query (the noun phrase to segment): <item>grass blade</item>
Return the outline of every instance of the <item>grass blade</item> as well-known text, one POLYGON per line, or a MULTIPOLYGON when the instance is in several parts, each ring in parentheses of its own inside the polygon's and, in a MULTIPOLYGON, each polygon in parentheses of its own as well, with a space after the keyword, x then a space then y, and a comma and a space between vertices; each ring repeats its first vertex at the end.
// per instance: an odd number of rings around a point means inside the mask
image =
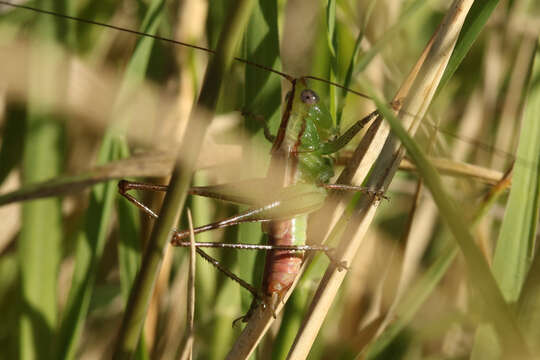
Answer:
MULTIPOLYGON (((382 333, 364 352, 367 358, 375 358, 383 352, 396 338, 405 328, 413 318, 420 308, 420 307, 432 293, 436 286, 446 273, 455 258, 458 254, 458 248, 455 243, 451 244, 447 243, 440 252, 440 256, 436 259, 414 284, 406 292, 402 298, 398 303, 394 311, 387 314, 387 318, 391 317, 397 319, 390 325, 382 333)), ((492 207, 497 199, 504 193, 508 185, 508 180, 511 174, 506 174, 492 190, 477 211, 471 225, 474 226, 486 215, 488 209, 492 207)))
POLYGON ((536 256, 531 266, 526 280, 523 289, 518 306, 518 316, 521 326, 529 344, 537 355, 540 351, 540 344, 538 341, 540 334, 539 319, 540 321, 540 256, 536 256))
MULTIPOLYGON (((473 3, 469 1, 454 1, 438 29, 397 94, 396 99, 403 100, 403 110, 407 113, 413 113, 422 117, 425 113, 434 94, 443 71, 447 63, 468 10, 473 3)), ((289 354, 289 358, 306 358, 334 298, 345 276, 344 272, 339 272, 336 266, 330 266, 320 284, 303 325, 289 354)), ((358 250, 362 239, 375 214, 378 203, 375 199, 364 197, 356 204, 355 217, 354 221, 348 222, 349 214, 343 217, 334 228, 330 238, 339 238, 344 240, 340 242, 336 255, 336 259, 350 263, 358 250)), ((373 187, 377 189, 386 189, 392 178, 403 155, 392 140, 388 139, 372 170, 367 186, 373 187)), ((386 138, 388 129, 386 124, 382 124, 375 139, 369 146, 371 151, 366 153, 371 158, 378 153, 377 149, 386 138)), ((356 173, 365 176, 367 164, 363 159, 363 164, 359 164, 356 173)), ((418 122, 411 124, 411 118, 407 124, 413 134, 418 126, 418 122)), ((379 101, 376 106, 381 110, 379 101)), ((385 119, 388 113, 383 113, 385 119)))
POLYGON ((408 6, 406 10, 403 13, 399 21, 389 29, 385 33, 383 37, 377 41, 372 48, 360 57, 355 65, 354 73, 359 73, 363 72, 373 59, 389 42, 395 38, 398 33, 406 24, 424 5, 428 5, 428 1, 417 0, 408 6))
MULTIPOLYGON (((77 238, 77 246, 75 256, 75 267, 67 303, 62 318, 56 341, 55 357, 68 359, 74 357, 82 332, 91 297, 98 264, 104 249, 109 221, 112 215, 112 208, 116 191, 116 187, 103 184, 95 187, 92 191, 84 225, 77 238)), ((114 141, 110 146, 113 153, 115 148, 121 145, 114 141)), ((112 158, 112 154, 107 157, 112 158)))
MULTIPOLYGON (((245 36, 245 56, 252 61, 280 70, 281 66, 278 21, 278 5, 276 1, 269 1, 259 0, 254 8, 245 36)), ((281 118, 280 108, 282 95, 281 82, 279 78, 250 67, 245 67, 246 81, 244 95, 245 107, 249 111, 262 116, 270 128, 272 133, 276 134, 281 118)), ((245 169, 250 169, 250 174, 242 174, 242 176, 253 178, 267 173, 270 158, 269 154, 271 145, 264 137, 259 124, 253 121, 247 124, 248 131, 250 130, 252 138, 249 149, 243 150, 243 161, 245 169)), ((266 254, 255 252, 238 256, 239 272, 242 278, 253 284, 258 285, 262 279, 263 269, 262 265, 266 254)), ((238 231, 238 243, 250 243, 263 241, 264 236, 260 224, 255 223, 241 225, 238 231)), ((251 295, 241 290, 243 310, 245 313, 253 300, 251 295)))
POLYGON ((443 89, 447 82, 452 76, 465 57, 485 26, 491 14, 500 0, 487 0, 485 1, 475 1, 466 19, 456 47, 446 68, 443 76, 441 80, 441 85, 439 89, 443 89))
POLYGON ((142 264, 130 296, 115 349, 115 358, 129 358, 134 352, 139 340, 142 325, 153 289, 156 277, 160 268, 162 252, 170 236, 170 232, 175 226, 185 202, 187 189, 191 181, 192 174, 201 146, 200 140, 206 131, 214 112, 223 77, 228 72, 238 40, 247 22, 253 2, 245 0, 238 3, 236 8, 229 17, 222 34, 216 56, 212 57, 206 73, 205 78, 197 106, 193 111, 180 149, 164 203, 143 256, 142 264))
MULTIPOLYGON (((102 255, 114 200, 117 193, 115 181, 96 186, 92 191, 84 229, 79 236, 76 254, 76 266, 65 312, 59 333, 56 351, 58 358, 72 358, 75 354, 88 308, 93 289, 98 263, 102 255)), ((134 54, 126 70, 122 87, 113 112, 113 120, 119 112, 125 99, 129 97, 130 90, 144 79, 154 39, 144 37, 138 41, 134 54)), ((106 132, 99 153, 97 163, 103 164, 117 159, 118 154, 124 153, 127 146, 122 135, 127 126, 127 119, 119 117, 106 132)), ((160 18, 159 14, 164 4, 164 0, 155 0, 150 7, 142 24, 142 31, 156 33, 160 18)))
MULTIPOLYGON (((539 175, 540 167, 540 151, 534 149, 538 147, 538 136, 540 129, 540 123, 538 117, 540 109, 540 55, 538 43, 532 73, 521 133, 524 144, 520 141, 518 152, 527 153, 537 166, 533 169, 525 170, 521 169, 521 180, 516 179, 516 183, 529 184, 528 193, 535 201, 527 201, 526 204, 521 204, 521 208, 526 208, 526 212, 521 210, 528 219, 521 220, 523 226, 521 230, 522 236, 528 237, 528 241, 534 241, 538 218, 539 175)), ((539 319, 540 315, 540 282, 538 278, 540 273, 540 257, 537 253, 530 267, 519 298, 518 314, 521 326, 529 342, 536 352, 540 351, 540 345, 538 341, 540 333, 539 319)), ((520 192, 521 188, 517 188, 515 192, 520 192)))
MULTIPOLYGON (((57 322, 57 277, 62 251, 61 244, 62 232, 61 200, 54 198, 33 201, 23 205, 22 214, 23 226, 17 243, 20 268, 21 290, 20 309, 19 358, 26 359, 49 358, 51 354, 51 347, 57 322)), ((62 151, 64 126, 52 114, 52 109, 46 104, 38 104, 35 100, 45 92, 49 94, 48 100, 53 102, 55 97, 62 96, 57 86, 61 88, 57 76, 63 58, 57 52, 41 56, 39 45, 54 38, 59 26, 52 20, 40 18, 38 28, 44 36, 36 41, 31 57, 30 72, 30 90, 26 123, 26 130, 23 159, 24 183, 32 183, 55 177, 60 173, 63 161, 62 151)), ((46 6, 52 6, 52 2, 47 2, 46 6)))
POLYGON ((416 164, 436 202, 441 213, 448 224, 465 258, 471 279, 481 295, 486 305, 486 311, 502 339, 506 353, 518 356, 528 356, 528 351, 516 321, 509 307, 505 302, 485 259, 475 243, 466 223, 455 204, 446 194, 440 181, 440 177, 433 166, 429 162, 418 146, 408 134, 399 121, 387 107, 383 101, 376 100, 377 105, 391 125, 393 131, 399 138, 416 164))
MULTIPOLYGON (((120 282, 122 295, 125 301, 127 301, 133 282, 139 267, 142 250, 142 246, 140 236, 140 229, 139 212, 137 208, 133 206, 125 199, 119 199, 117 204, 119 240, 118 249, 118 259, 120 274, 120 282)), ((115 158, 127 158, 129 155, 129 150, 126 143, 119 143, 116 150, 115 158)))
MULTIPOLYGON (((540 145, 538 141, 540 134, 540 122, 537 115, 538 107, 538 81, 540 77, 540 56, 536 54, 533 73, 531 78, 529 98, 526 105, 525 114, 521 123, 520 137, 517 152, 517 158, 526 159, 528 164, 537 164, 537 166, 529 166, 521 161, 515 163, 514 170, 513 182, 495 252, 493 266, 493 273, 498 282, 506 301, 512 303, 518 300, 524 280, 533 258, 536 236, 540 190, 538 165, 540 161, 540 145)), ((524 39, 531 43, 531 56, 535 53, 537 39, 524 39)))
MULTIPOLYGON (((492 269, 495 277, 505 299, 508 303, 514 303, 518 301, 527 272, 533 260, 537 226, 539 201, 538 166, 531 166, 526 164, 538 164, 540 160, 540 148, 537 141, 540 129, 537 119, 531 115, 531 110, 535 111, 535 96, 532 94, 526 109, 527 114, 522 119, 517 153, 516 157, 521 160, 514 163, 514 171, 513 182, 502 225, 496 244, 492 269)), ((521 50, 517 58, 525 60, 526 66, 516 66, 514 71, 518 71, 522 74, 518 94, 523 94, 522 87, 534 92, 535 73, 531 74, 529 64, 538 66, 538 55, 536 61, 529 61, 534 55, 537 48, 537 39, 526 37, 522 40, 521 50), (529 86, 527 86, 527 75, 531 76, 529 86)), ((482 359, 485 353, 484 349, 493 348, 499 348, 498 339, 492 328, 487 324, 483 324, 477 331, 473 349, 474 359, 482 359)), ((530 341, 531 346, 536 341, 530 341)))

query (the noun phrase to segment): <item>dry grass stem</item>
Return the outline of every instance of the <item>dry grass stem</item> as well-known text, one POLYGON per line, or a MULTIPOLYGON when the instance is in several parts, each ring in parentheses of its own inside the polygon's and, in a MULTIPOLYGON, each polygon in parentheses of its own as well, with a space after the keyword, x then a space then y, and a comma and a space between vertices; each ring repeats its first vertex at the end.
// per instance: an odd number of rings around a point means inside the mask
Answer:
MULTIPOLYGON (((393 100, 403 100, 402 112, 397 114, 413 136, 433 97, 456 42, 466 16, 474 1, 454 1, 439 27, 406 80, 393 100), (407 117, 402 114, 418 114, 418 117, 407 117)), ((293 346, 289 354, 289 359, 305 359, 308 354, 337 292, 346 274, 331 266, 325 274, 310 306, 308 313, 296 338, 293 346)), ((341 241, 338 251, 338 258, 350 265, 361 243, 362 235, 366 233, 373 218, 379 202, 365 197, 356 213, 356 220, 350 223, 349 227, 357 234, 354 238, 360 241, 341 241)), ((403 156, 404 152, 394 140, 386 143, 385 148, 378 159, 368 185, 373 185, 377 188, 386 188, 390 182, 403 156)), ((380 132, 388 134, 388 125, 382 124, 380 132)))
MULTIPOLYGON (((18 202, 47 197, 70 195, 84 190, 90 186, 110 180, 144 177, 164 177, 170 175, 171 166, 174 160, 172 152, 154 152, 137 155, 101 166, 97 166, 75 175, 69 175, 49 181, 28 185, 23 188, 0 194, 0 206, 18 202)), ((449 176, 468 178, 492 185, 496 184, 502 176, 502 172, 477 165, 441 158, 431 157, 430 159, 441 174, 449 176)), ((416 171, 415 165, 407 159, 402 159, 399 170, 416 171)), ((227 151, 220 151, 229 159, 237 157, 235 145, 233 152, 227 151)), ((229 171, 236 168, 230 165, 229 171)), ((234 164, 226 162, 225 164, 234 164)))

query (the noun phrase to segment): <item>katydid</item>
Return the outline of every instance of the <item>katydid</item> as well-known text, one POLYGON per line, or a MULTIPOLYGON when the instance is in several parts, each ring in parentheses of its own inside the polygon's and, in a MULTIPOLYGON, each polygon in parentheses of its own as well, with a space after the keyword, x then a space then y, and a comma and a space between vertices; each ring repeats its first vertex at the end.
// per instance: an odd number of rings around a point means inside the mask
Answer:
MULTIPOLYGON (((274 310, 294 281, 302 263, 304 251, 325 251, 329 256, 329 247, 305 245, 308 214, 320 208, 323 204, 328 189, 355 191, 361 191, 372 196, 381 196, 382 194, 357 186, 334 184, 327 184, 334 174, 332 154, 344 147, 363 127, 377 116, 377 111, 360 120, 340 137, 338 131, 316 93, 307 87, 306 79, 301 78, 292 80, 292 88, 288 95, 279 130, 276 136, 271 136, 266 132, 268 140, 273 140, 270 168, 267 178, 251 181, 250 185, 256 189, 255 194, 245 195, 239 189, 247 187, 231 184, 200 188, 192 188, 190 193, 253 206, 250 210, 236 216, 211 224, 194 229, 195 234, 200 232, 239 224, 243 222, 260 221, 267 236, 269 245, 196 243, 197 251, 231 278, 239 283, 254 295, 258 302, 274 310), (258 291, 236 276, 223 268, 199 248, 202 247, 228 247, 233 248, 267 250, 262 292, 258 291)), ((132 189, 166 191, 164 186, 128 182, 124 180, 119 183, 119 190, 121 194, 153 217, 157 215, 126 192, 132 189)), ((190 234, 185 231, 173 233, 171 244, 177 246, 189 246, 189 242, 181 241, 190 234)))

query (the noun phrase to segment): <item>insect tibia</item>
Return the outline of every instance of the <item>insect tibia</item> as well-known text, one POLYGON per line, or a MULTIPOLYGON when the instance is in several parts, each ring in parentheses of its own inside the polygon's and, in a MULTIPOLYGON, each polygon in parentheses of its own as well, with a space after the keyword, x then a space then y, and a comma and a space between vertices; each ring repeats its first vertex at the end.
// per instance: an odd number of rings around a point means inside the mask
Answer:
POLYGON ((238 276, 222 266, 219 261, 214 258, 206 253, 201 249, 197 247, 196 250, 199 255, 224 274, 232 280, 236 282, 251 293, 255 299, 261 299, 262 297, 258 291, 250 284, 244 280, 238 277, 238 276))
POLYGON ((328 190, 341 191, 360 192, 367 195, 372 197, 378 201, 382 199, 389 200, 388 196, 384 195, 384 190, 378 190, 364 187, 360 186, 343 184, 321 184, 320 186, 328 190))
POLYGON ((167 191, 165 186, 151 184, 132 182, 125 180, 120 180, 118 184, 118 191, 120 195, 140 209, 145 213, 151 217, 157 220, 158 216, 154 211, 130 194, 129 195, 128 191, 133 190, 140 190, 163 191, 167 191))
POLYGON ((379 115, 378 111, 374 111, 367 115, 363 118, 359 120, 354 124, 342 135, 338 138, 332 141, 323 144, 320 150, 323 154, 330 154, 334 153, 338 151, 347 145, 358 132, 379 115))

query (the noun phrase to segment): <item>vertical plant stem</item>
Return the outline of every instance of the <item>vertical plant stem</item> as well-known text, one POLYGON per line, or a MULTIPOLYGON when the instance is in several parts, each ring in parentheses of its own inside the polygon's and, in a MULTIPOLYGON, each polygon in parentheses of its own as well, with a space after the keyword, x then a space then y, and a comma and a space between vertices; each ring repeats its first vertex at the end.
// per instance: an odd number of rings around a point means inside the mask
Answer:
POLYGON ((189 268, 187 288, 188 296, 187 307, 186 338, 180 359, 184 359, 191 360, 193 357, 194 331, 195 300, 195 283, 196 261, 196 256, 195 239, 193 229, 193 223, 191 213, 188 208, 187 214, 190 233, 190 249, 189 268))
MULTIPOLYGON (((76 265, 65 311, 55 342, 55 358, 69 359, 75 356, 92 294, 99 261, 103 253, 107 232, 115 197, 117 193, 117 186, 114 180, 94 187, 90 195, 90 200, 86 216, 84 227, 78 235, 78 242, 76 252, 76 265)), ((115 103, 111 117, 113 121, 103 137, 97 160, 97 164, 104 164, 117 159, 121 156, 127 156, 128 151, 124 136, 129 120, 126 116, 122 116, 123 105, 131 92, 144 78, 154 40, 150 38, 140 38, 137 44, 124 75, 121 89, 115 103)), ((141 25, 141 31, 152 34, 156 33, 161 18, 160 14, 164 5, 164 0, 153 0, 141 25)), ((121 268, 122 280, 126 279, 126 267, 121 268)), ((131 286, 123 281, 124 288, 131 286)), ((122 246, 120 250, 122 255, 122 246)))
MULTIPOLYGON (((396 95, 395 100, 403 100, 403 111, 419 115, 417 119, 421 119, 427 110, 449 59, 466 15, 473 2, 469 0, 455 0, 450 7, 438 28, 414 67, 396 95)), ((303 324, 288 355, 289 359, 302 359, 306 358, 312 346, 339 288, 345 278, 345 272, 341 272, 336 266, 330 266, 322 279, 303 324)), ((342 216, 332 231, 330 238, 341 240, 336 253, 336 258, 349 264, 353 259, 374 216, 379 202, 364 196, 358 202, 351 219, 351 212, 342 216)), ((381 137, 389 132, 388 124, 383 123, 367 152, 371 157, 377 155, 377 159, 370 171, 370 175, 367 185, 379 189, 386 189, 391 181, 404 154, 404 149, 400 148, 395 137, 389 135, 379 155, 378 147, 382 144, 381 137)), ((362 170, 371 161, 368 159, 358 166, 357 175, 363 175, 368 174, 362 170)), ((419 125, 419 120, 415 120, 407 125, 412 135, 419 125)))
POLYGON ((116 359, 130 358, 136 349, 149 301, 153 291, 156 278, 160 268, 164 248, 183 208, 194 167, 201 148, 201 141, 213 116, 223 77, 229 70, 238 41, 249 17, 253 3, 253 0, 242 0, 237 3, 235 9, 230 13, 221 35, 217 54, 211 58, 204 80, 202 90, 196 106, 191 115, 182 144, 177 155, 176 161, 169 187, 164 203, 143 256, 142 264, 132 289, 119 333, 114 355, 116 359))
MULTIPOLYGON (((57 275, 61 258, 62 220, 60 198, 50 198, 25 203, 22 208, 22 230, 17 244, 20 269, 21 286, 19 341, 19 359, 48 359, 51 355, 51 345, 57 323, 57 275)), ((60 24, 49 18, 38 18, 39 37, 33 43, 30 66, 28 110, 23 159, 23 181, 25 185, 57 177, 61 171, 63 160, 64 125, 53 114, 54 105, 61 96, 62 85, 68 78, 58 76, 62 69, 62 56, 57 52, 43 53, 43 45, 48 42, 57 40, 60 24)), ((50 0, 43 5, 49 7, 54 6, 50 0)))

